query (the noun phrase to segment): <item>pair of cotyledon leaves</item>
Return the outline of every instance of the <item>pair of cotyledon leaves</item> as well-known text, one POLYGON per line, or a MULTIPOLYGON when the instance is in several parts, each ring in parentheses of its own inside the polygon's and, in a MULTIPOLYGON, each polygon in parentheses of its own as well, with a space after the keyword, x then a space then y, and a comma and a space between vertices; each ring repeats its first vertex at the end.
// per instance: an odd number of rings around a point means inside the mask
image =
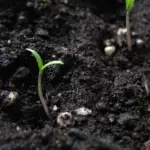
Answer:
POLYGON ((36 59, 39 69, 40 73, 41 72, 47 67, 51 65, 57 65, 57 64, 61 65, 65 64, 61 61, 51 61, 47 63, 44 65, 43 61, 39 54, 34 50, 30 49, 26 49, 31 52, 36 59))

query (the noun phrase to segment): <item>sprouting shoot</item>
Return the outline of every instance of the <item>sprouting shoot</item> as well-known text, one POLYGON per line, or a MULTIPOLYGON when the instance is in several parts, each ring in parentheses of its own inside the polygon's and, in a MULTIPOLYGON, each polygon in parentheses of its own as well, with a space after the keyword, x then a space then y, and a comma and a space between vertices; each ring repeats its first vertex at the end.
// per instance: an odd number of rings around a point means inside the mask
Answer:
POLYGON ((42 78, 43 72, 45 69, 46 68, 52 65, 61 65, 65 64, 61 61, 51 61, 45 64, 44 64, 42 59, 40 55, 34 50, 27 48, 27 50, 31 52, 35 58, 37 62, 39 70, 38 81, 38 94, 41 102, 45 111, 46 115, 50 118, 50 114, 47 106, 43 95, 42 84, 42 78))

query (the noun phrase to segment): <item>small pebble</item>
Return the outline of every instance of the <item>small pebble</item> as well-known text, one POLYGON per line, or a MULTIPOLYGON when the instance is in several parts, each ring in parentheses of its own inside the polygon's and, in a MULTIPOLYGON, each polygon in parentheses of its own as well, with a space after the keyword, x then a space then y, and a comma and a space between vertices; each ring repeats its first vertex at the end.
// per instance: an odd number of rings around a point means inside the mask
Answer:
POLYGON ((55 56, 54 54, 50 57, 55 58, 56 58, 56 54, 55 56))
POLYGON ((104 51, 107 56, 111 56, 115 53, 116 49, 115 46, 109 46, 105 47, 104 51))
POLYGON ((121 34, 121 36, 126 34, 127 32, 127 28, 119 28, 117 32, 117 35, 120 36, 121 34))
POLYGON ((31 2, 27 2, 26 5, 28 8, 34 7, 34 4, 31 2))
POLYGON ((11 103, 7 105, 9 105, 13 104, 16 100, 18 96, 18 93, 16 92, 10 92, 10 93, 6 99, 8 99, 10 102, 11 103))
POLYGON ((18 125, 16 128, 17 131, 20 131, 21 129, 18 125))
POLYGON ((109 115, 108 118, 110 123, 114 123, 116 119, 116 116, 113 114, 109 115))
POLYGON ((132 36, 134 36, 134 37, 139 35, 135 32, 132 32, 132 36))
POLYGON ((127 32, 127 28, 119 28, 117 32, 117 42, 119 46, 122 46, 124 40, 124 36, 127 32))
POLYGON ((93 112, 89 109, 84 107, 82 107, 75 110, 75 111, 77 115, 86 116, 91 114, 93 112))
POLYGON ((11 40, 8 40, 7 43, 10 44, 11 44, 11 40))
POLYGON ((47 30, 41 28, 37 28, 35 34, 39 36, 46 37, 48 37, 49 34, 47 30))
POLYGON ((73 118, 72 119, 72 114, 68 112, 62 112, 64 113, 60 113, 57 118, 57 122, 60 127, 65 127, 72 124, 73 118))
POLYGON ((53 107, 53 111, 57 111, 58 109, 58 108, 55 104, 53 107))
POLYGON ((107 105, 103 102, 97 102, 96 105, 96 109, 101 112, 105 113, 109 110, 108 109, 107 105))
POLYGON ((137 46, 141 47, 144 43, 145 42, 141 39, 136 39, 136 42, 137 46))
POLYGON ((18 23, 19 25, 23 25, 27 24, 28 20, 25 13, 23 12, 21 12, 18 17, 18 23))
POLYGON ((58 93, 57 96, 60 97, 63 95, 60 93, 58 93))
POLYGON ((2 99, 3 97, 2 107, 6 107, 10 106, 15 103, 18 97, 18 93, 16 92, 10 91, 12 92, 8 91, 1 91, 0 96, 2 99))

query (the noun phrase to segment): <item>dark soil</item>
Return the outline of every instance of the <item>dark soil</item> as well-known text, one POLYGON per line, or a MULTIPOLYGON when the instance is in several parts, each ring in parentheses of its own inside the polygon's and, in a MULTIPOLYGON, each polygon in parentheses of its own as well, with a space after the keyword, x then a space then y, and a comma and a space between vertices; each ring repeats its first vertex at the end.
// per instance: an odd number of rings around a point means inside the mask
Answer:
POLYGON ((150 0, 137 0, 132 15, 132 28, 139 38, 143 39, 145 43, 143 47, 139 48, 134 43, 133 52, 128 53, 126 43, 121 48, 115 43, 117 50, 115 54, 111 57, 104 56, 104 40, 112 38, 116 38, 116 33, 119 27, 125 27, 125 13, 123 0, 54 0, 48 1, 40 0, 36 1, 32 0, 0 0, 0 100, 0 150, 84 150, 120 150, 124 148, 140 150, 146 141, 150 140, 150 55, 150 0), (31 48, 39 52, 46 63, 50 60, 63 60, 66 65, 50 67, 45 71, 44 78, 44 95, 47 100, 47 104, 51 115, 50 119, 47 118, 38 97, 37 90, 37 82, 38 68, 35 59, 30 53, 24 49, 31 48), (73 122, 69 127, 61 128, 56 122, 58 114, 66 111, 72 113, 73 117, 73 122), (12 91, 18 92, 18 100, 8 106, 5 103, 5 94, 12 91), (80 116, 76 115, 75 110, 81 107, 85 107, 92 110, 92 114, 88 116, 80 116), (58 108, 57 112, 53 110, 55 104, 58 108))

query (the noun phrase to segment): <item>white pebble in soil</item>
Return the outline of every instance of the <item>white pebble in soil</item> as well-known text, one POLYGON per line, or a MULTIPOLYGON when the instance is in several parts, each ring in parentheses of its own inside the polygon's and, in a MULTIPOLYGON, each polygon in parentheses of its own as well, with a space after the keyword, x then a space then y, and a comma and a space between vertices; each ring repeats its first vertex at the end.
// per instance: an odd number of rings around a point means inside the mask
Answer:
POLYGON ((73 120, 72 114, 68 112, 62 112, 64 113, 60 113, 57 118, 57 124, 61 127, 67 127, 67 126, 72 124, 73 120))
POLYGON ((11 44, 11 40, 8 40, 7 43, 10 44, 11 44))
POLYGON ((133 37, 139 36, 138 35, 138 33, 137 32, 133 32, 131 33, 133 37))
POLYGON ((11 92, 8 96, 9 99, 15 99, 16 97, 16 96, 15 92, 11 92))
POLYGON ((55 58, 56 58, 56 54, 55 56, 54 54, 50 57, 55 58))
POLYGON ((53 107, 53 111, 57 111, 58 109, 58 108, 55 104, 53 107))
POLYGON ((60 97, 63 95, 60 93, 58 93, 57 96, 60 97))
POLYGON ((142 39, 136 39, 136 45, 139 47, 143 46, 144 42, 142 39))
POLYGON ((12 92, 4 91, 2 92, 1 92, 0 96, 4 97, 4 99, 2 103, 3 108, 4 107, 6 107, 10 106, 16 102, 18 97, 18 93, 16 92, 10 91, 12 92))
POLYGON ((119 28, 117 32, 117 35, 120 36, 121 34, 121 36, 126 34, 127 32, 127 28, 119 28))
POLYGON ((77 115, 86 116, 92 114, 92 110, 89 109, 84 107, 82 107, 75 110, 75 111, 77 115))
POLYGON ((111 56, 115 53, 116 49, 115 46, 109 46, 105 47, 104 51, 106 56, 111 56))
POLYGON ((18 125, 16 128, 17 131, 20 131, 21 129, 18 125))
POLYGON ((117 42, 119 46, 122 46, 124 40, 124 36, 127 32, 127 28, 119 28, 117 32, 117 42))

